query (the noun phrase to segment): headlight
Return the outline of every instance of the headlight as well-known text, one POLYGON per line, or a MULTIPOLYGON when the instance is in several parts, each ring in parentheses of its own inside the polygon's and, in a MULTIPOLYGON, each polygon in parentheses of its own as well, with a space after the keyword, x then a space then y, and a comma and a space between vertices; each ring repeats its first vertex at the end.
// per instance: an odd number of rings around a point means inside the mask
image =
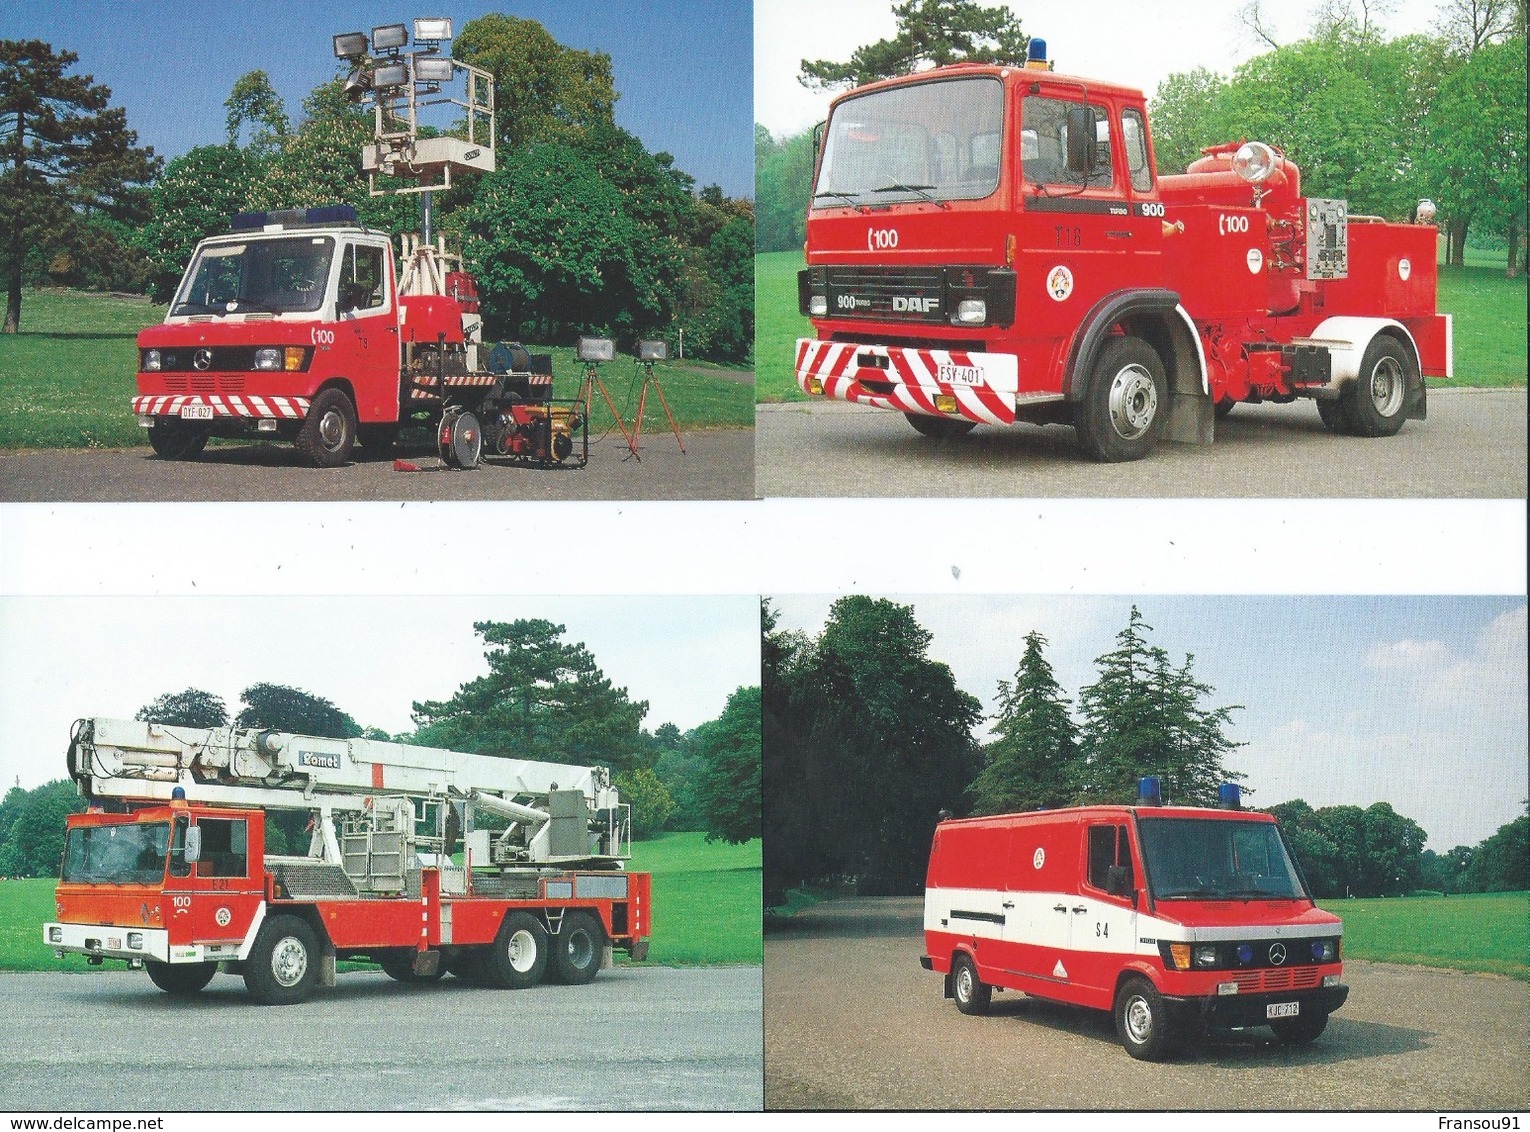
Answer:
POLYGON ((1323 988, 1340 986, 1340 975, 1324 975, 1322 982, 1323 988))
POLYGON ((130 949, 140 950, 143 948, 144 938, 142 932, 129 932, 127 935, 127 944, 130 949))
POLYGON ((162 367, 161 352, 155 348, 145 351, 143 367, 145 371, 159 371, 162 367))
POLYGON ((1216 966, 1218 957, 1216 947, 1212 945, 1198 945, 1193 950, 1193 966, 1207 968, 1216 966))
POLYGON ((54 943, 61 943, 63 940, 63 932, 61 926, 51 926, 48 930, 48 941, 54 943))
POLYGON ((972 325, 982 325, 987 319, 987 305, 985 300, 979 299, 966 299, 960 301, 957 306, 954 321, 959 324, 972 325))
POLYGON ((274 347, 258 348, 254 355, 254 369, 259 370, 278 370, 282 368, 282 351, 274 347))
POLYGON ((821 294, 815 294, 810 296, 809 305, 809 314, 813 316, 825 316, 828 311, 827 295, 821 294))
POLYGON ((1272 148, 1264 143, 1255 141, 1245 143, 1235 152, 1232 162, 1233 171, 1242 179, 1253 184, 1261 184, 1281 165, 1282 161, 1272 148))
POLYGON ((1335 940, 1314 940, 1311 946, 1313 959, 1318 962, 1332 962, 1336 956, 1335 940))

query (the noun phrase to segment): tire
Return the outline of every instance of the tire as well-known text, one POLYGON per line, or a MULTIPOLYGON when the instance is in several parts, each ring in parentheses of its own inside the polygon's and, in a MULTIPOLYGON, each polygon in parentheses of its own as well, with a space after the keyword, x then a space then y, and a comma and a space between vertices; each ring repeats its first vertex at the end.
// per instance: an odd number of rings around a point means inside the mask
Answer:
POLYGON ((1325 1013, 1314 1013, 1293 1018, 1271 1021, 1270 1027, 1279 1041, 1286 1045, 1306 1045, 1312 1042, 1324 1032, 1329 1016, 1325 1013))
POLYGON ((484 962, 484 974, 491 985, 508 989, 523 989, 541 982, 548 963, 548 935, 540 922, 528 912, 511 911, 507 914, 484 962))
POLYGON ((1215 402, 1214 409, 1215 417, 1219 420, 1227 418, 1240 402, 1231 398, 1220 398, 1215 402))
POLYGON ((358 426, 357 443, 360 450, 365 456, 375 459, 384 459, 391 456, 397 442, 400 430, 398 424, 372 424, 358 426))
POLYGON ((414 951, 400 948, 397 952, 382 953, 375 957, 376 962, 388 976, 396 981, 407 984, 418 984, 431 983, 439 980, 446 971, 438 965, 436 974, 428 976, 417 975, 413 969, 414 951))
POLYGON ((484 948, 463 948, 444 960, 443 965, 444 970, 455 978, 475 986, 483 986, 488 984, 484 969, 484 948))
POLYGON ((1344 401, 1337 399, 1332 400, 1320 400, 1316 402, 1318 412, 1324 426, 1327 430, 1338 435, 1349 435, 1353 433, 1353 427, 1350 422, 1347 407, 1344 401))
POLYGON ((1373 338, 1362 357, 1358 377, 1347 386, 1341 400, 1354 435, 1371 438, 1395 435, 1401 428, 1406 416, 1409 390, 1417 386, 1419 379, 1409 352, 1396 340, 1385 333, 1373 338))
POLYGON ((1114 1009, 1115 1025, 1119 1040, 1130 1056, 1137 1060, 1156 1061, 1164 1059, 1175 1047, 1175 1037, 1163 1000, 1153 985, 1146 978, 1132 977, 1124 982, 1117 994, 1114 1009))
POLYGON ((1103 348, 1094 367, 1081 402, 1076 407, 1075 424, 1081 446, 1088 455, 1101 462, 1125 462, 1143 458, 1155 447, 1169 412, 1169 390, 1163 363, 1154 349, 1142 339, 1128 336, 1111 338, 1103 348))
POLYGON ((986 1013, 991 1001, 992 987, 979 980, 974 963, 965 955, 958 955, 952 962, 952 993, 957 1009, 965 1015, 981 1015, 986 1013))
POLYGON ((280 915, 266 921, 260 929, 244 967, 244 978, 251 997, 263 1005, 285 1005, 301 1002, 309 996, 318 979, 321 952, 315 932, 306 922, 296 916, 280 915))
POLYGON ((975 422, 944 417, 931 416, 919 413, 904 413, 907 419, 914 429, 922 435, 933 439, 944 440, 956 440, 970 433, 976 426, 975 422))
POLYGON ((356 440, 358 426, 355 409, 350 399, 342 390, 331 388, 320 391, 311 404, 307 415, 295 441, 296 450, 306 462, 315 467, 336 467, 345 464, 349 459, 356 440))
POLYGON ((152 960, 145 960, 145 968, 150 979, 162 991, 177 997, 187 997, 197 994, 206 987, 217 971, 217 962, 189 964, 170 964, 152 960))
POLYGON ((605 933, 598 918, 588 911, 573 911, 565 914, 559 933, 550 939, 550 960, 547 967, 549 981, 570 985, 584 985, 593 980, 601 968, 603 950, 606 943, 605 933))
POLYGON ((465 410, 448 410, 443 416, 438 427, 438 447, 441 460, 448 466, 467 470, 476 467, 481 456, 483 439, 480 422, 472 412, 465 410))
POLYGON ((148 431, 150 446, 160 459, 194 461, 202 452, 211 436, 211 428, 186 424, 175 418, 159 418, 148 431))

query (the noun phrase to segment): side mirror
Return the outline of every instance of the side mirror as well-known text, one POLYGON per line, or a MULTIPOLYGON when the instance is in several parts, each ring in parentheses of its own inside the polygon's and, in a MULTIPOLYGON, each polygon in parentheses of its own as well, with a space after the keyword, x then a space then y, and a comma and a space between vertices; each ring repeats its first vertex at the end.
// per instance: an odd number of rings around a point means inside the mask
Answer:
POLYGON ((813 149, 815 156, 821 152, 824 133, 826 125, 826 121, 821 121, 813 126, 812 139, 813 149))
POLYGON ((184 837, 184 847, 182 856, 184 861, 189 864, 197 862, 201 856, 201 832, 198 826, 190 826, 186 831, 184 837))
POLYGON ((1097 119, 1093 108, 1085 104, 1071 107, 1066 112, 1067 143, 1067 168, 1069 172, 1088 174, 1093 171, 1097 163, 1097 119))
POLYGON ((1136 895, 1129 867, 1118 865, 1108 866, 1106 873, 1106 890, 1108 894, 1123 898, 1132 898, 1136 895))

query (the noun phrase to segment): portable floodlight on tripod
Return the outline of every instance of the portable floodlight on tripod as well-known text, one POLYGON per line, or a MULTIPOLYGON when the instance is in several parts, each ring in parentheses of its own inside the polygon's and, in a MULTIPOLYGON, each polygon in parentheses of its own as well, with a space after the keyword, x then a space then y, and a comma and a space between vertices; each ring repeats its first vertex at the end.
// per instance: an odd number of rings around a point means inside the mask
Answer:
POLYGON ((640 391, 632 438, 633 452, 636 456, 643 425, 644 410, 650 385, 657 394, 670 427, 682 454, 686 452, 678 426, 665 397, 660 380, 654 370, 655 362, 667 359, 667 343, 661 340, 639 340, 638 345, 638 361, 644 372, 643 384, 640 391))
POLYGON ((626 428, 624 422, 598 372, 598 364, 614 360, 614 342, 610 339, 581 337, 577 340, 576 353, 577 359, 585 364, 585 371, 578 398, 584 404, 586 422, 590 419, 593 392, 598 389, 626 443, 632 456, 638 455, 635 437, 626 428))

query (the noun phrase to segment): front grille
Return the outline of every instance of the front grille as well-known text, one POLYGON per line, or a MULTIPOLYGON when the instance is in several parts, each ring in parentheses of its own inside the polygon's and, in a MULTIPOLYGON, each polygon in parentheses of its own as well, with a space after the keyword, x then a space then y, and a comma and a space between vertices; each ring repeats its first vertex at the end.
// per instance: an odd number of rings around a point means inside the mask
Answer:
POLYGON ((246 381, 243 375, 177 374, 162 374, 160 381, 166 394, 237 395, 244 392, 246 381))
POLYGON ((1232 981, 1238 984, 1240 994, 1308 989, 1317 987, 1321 981, 1318 967, 1277 968, 1249 971, 1240 971, 1233 974, 1232 981))
POLYGON ((945 271, 942 267, 875 267, 831 266, 826 268, 828 310, 830 317, 875 317, 883 320, 935 323, 947 323, 950 313, 946 310, 945 271))

